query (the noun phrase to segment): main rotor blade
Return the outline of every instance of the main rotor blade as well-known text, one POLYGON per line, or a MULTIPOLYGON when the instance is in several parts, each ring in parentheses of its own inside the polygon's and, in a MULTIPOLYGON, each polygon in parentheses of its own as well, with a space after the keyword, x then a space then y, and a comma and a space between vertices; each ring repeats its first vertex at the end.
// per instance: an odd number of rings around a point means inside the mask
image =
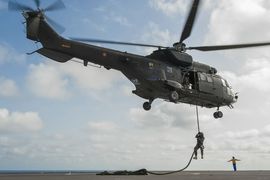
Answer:
POLYGON ((40 0, 34 0, 35 4, 37 8, 38 10, 40 6, 40 0))
POLYGON ((45 17, 48 23, 54 28, 55 28, 56 31, 61 34, 62 33, 66 30, 65 29, 63 26, 56 22, 52 19, 45 15, 45 17))
POLYGON ((61 1, 63 0, 57 0, 57 1, 50 5, 46 8, 45 7, 44 11, 53 11, 58 10, 65 9, 65 6, 63 2, 61 1))
POLYGON ((101 40, 95 39, 79 38, 69 38, 76 41, 88 42, 93 43, 113 44, 122 45, 137 46, 147 47, 162 48, 168 48, 170 47, 159 46, 159 45, 143 44, 137 43, 123 42, 115 41, 101 40))
POLYGON ((34 9, 33 9, 29 6, 21 4, 15 1, 10 0, 8 3, 8 9, 11 11, 34 11, 34 9))
POLYGON ((193 25, 196 18, 197 13, 200 1, 201 0, 194 0, 190 10, 189 13, 189 15, 186 21, 186 23, 184 27, 183 31, 181 35, 180 42, 181 43, 190 36, 190 35, 192 31, 193 25))
POLYGON ((243 44, 227 45, 208 46, 189 47, 185 49, 190 50, 208 51, 213 51, 224 50, 235 49, 248 48, 255 47, 266 46, 270 45, 270 42, 265 42, 261 43, 257 43, 243 44))

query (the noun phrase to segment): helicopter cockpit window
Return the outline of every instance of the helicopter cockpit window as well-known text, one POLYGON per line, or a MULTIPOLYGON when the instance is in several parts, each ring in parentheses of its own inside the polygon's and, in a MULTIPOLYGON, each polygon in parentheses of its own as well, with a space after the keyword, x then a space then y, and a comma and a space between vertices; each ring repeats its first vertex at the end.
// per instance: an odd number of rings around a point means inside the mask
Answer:
POLYGON ((224 79, 221 79, 222 83, 223 86, 226 87, 227 87, 226 83, 224 79))
POLYGON ((225 79, 226 86, 230 88, 231 88, 231 87, 225 79))
POLYGON ((154 67, 154 63, 150 62, 149 63, 149 69, 153 69, 154 67))
POLYGON ((172 67, 168 67, 167 65, 167 72, 169 73, 173 73, 173 68, 172 67))
POLYGON ((214 82, 213 81, 213 79, 209 76, 207 76, 207 81, 210 83, 214 82))
POLYGON ((232 90, 228 87, 227 86, 227 91, 230 96, 233 96, 233 94, 232 90))
POLYGON ((199 76, 201 81, 206 81, 207 79, 205 75, 200 73, 199 76))

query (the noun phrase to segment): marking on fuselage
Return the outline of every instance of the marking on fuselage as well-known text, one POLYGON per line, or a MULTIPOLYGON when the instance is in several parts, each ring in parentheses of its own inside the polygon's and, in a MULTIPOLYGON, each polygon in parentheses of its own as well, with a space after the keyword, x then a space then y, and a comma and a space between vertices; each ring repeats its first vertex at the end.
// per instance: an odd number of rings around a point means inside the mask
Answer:
POLYGON ((61 44, 62 47, 67 48, 71 48, 71 45, 69 44, 61 44))

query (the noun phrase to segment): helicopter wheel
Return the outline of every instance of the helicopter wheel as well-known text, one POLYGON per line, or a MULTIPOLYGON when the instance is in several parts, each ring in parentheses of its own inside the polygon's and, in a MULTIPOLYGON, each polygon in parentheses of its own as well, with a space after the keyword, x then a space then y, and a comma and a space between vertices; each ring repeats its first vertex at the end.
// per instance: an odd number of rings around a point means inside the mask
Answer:
POLYGON ((179 95, 176 91, 172 91, 169 96, 169 100, 172 102, 176 102, 175 103, 179 100, 179 95))
POLYGON ((223 117, 223 113, 220 111, 218 111, 213 114, 213 115, 215 119, 222 118, 223 117))
POLYGON ((149 111, 151 108, 151 103, 149 102, 145 102, 143 105, 144 110, 149 111))

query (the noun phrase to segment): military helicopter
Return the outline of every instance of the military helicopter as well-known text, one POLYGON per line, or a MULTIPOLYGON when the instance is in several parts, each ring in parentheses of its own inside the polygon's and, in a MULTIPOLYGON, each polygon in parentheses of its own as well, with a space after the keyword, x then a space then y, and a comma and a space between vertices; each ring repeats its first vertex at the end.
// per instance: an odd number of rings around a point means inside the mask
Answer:
POLYGON ((35 9, 28 6, 9 0, 9 10, 14 11, 21 11, 26 21, 26 34, 28 39, 42 44, 43 47, 29 54, 37 53, 61 63, 65 63, 73 58, 79 58, 86 67, 90 63, 100 65, 107 69, 114 69, 120 71, 134 84, 136 88, 133 92, 136 95, 147 100, 143 105, 144 110, 149 111, 154 100, 159 98, 174 103, 184 103, 209 108, 218 108, 214 114, 214 118, 223 118, 223 113, 218 109, 223 106, 233 107, 233 103, 237 102, 238 96, 233 90, 225 79, 218 74, 215 68, 205 64, 193 61, 193 57, 185 52, 188 50, 211 51, 254 47, 270 45, 270 42, 261 43, 210 46, 187 47, 184 42, 191 34, 193 26, 201 0, 193 0, 190 10, 179 41, 174 44, 172 48, 158 45, 125 42, 78 38, 65 38, 60 36, 52 27, 61 27, 45 15, 45 12, 62 9, 66 6, 59 0, 44 9, 40 8, 40 0, 34 0, 37 8, 35 9), (115 44, 148 47, 153 47, 158 49, 146 56, 138 55, 83 43, 82 42, 115 44))

